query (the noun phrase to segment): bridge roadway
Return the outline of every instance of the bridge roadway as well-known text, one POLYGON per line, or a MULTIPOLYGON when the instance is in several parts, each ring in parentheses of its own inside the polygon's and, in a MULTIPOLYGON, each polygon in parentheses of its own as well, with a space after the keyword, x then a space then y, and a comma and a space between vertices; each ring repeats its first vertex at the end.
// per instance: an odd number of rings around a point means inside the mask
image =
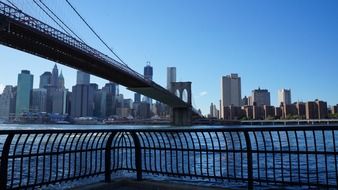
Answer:
POLYGON ((126 87, 130 90, 139 93, 166 104, 174 108, 188 108, 193 110, 193 113, 199 117, 198 112, 192 108, 189 104, 185 102, 161 86, 150 80, 145 79, 144 77, 127 66, 115 60, 80 41, 32 17, 17 9, 0 1, 0 43, 7 46, 68 66, 120 84, 126 87))

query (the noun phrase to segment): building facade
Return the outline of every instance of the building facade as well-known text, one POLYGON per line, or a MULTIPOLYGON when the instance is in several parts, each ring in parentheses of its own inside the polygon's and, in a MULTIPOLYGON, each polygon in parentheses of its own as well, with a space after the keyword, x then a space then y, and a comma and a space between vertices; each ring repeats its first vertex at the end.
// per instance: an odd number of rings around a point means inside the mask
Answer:
POLYGON ((47 104, 47 89, 43 88, 38 88, 40 89, 34 89, 32 90, 31 107, 31 111, 34 112, 46 112, 47 104))
POLYGON ((291 89, 282 89, 278 90, 278 102, 280 106, 283 102, 284 105, 290 105, 292 103, 291 98, 291 89))
POLYGON ((12 113, 14 113, 13 107, 15 103, 15 96, 14 87, 9 85, 8 85, 4 88, 3 92, 0 97, 0 118, 3 118, 8 119, 9 115, 12 113))
POLYGON ((79 70, 77 72, 77 80, 76 84, 83 85, 89 85, 90 83, 90 76, 89 74, 79 70))
POLYGON ((24 112, 29 112, 31 95, 31 92, 33 88, 33 75, 30 74, 30 71, 26 70, 22 70, 20 74, 18 75, 17 86, 16 106, 16 115, 18 115, 24 112))
POLYGON ((168 67, 167 70, 167 90, 171 91, 171 84, 172 82, 176 82, 176 67, 168 67))
POLYGON ((252 91, 252 97, 253 105, 258 106, 262 106, 266 105, 269 106, 271 105, 270 100, 270 92, 266 89, 261 89, 259 88, 252 91))
POLYGON ((237 107, 241 106, 241 78, 237 75, 239 74, 233 74, 225 76, 222 77, 221 86, 221 109, 220 107, 221 113, 221 118, 224 118, 224 113, 225 115, 224 108, 230 106, 235 106, 237 107))

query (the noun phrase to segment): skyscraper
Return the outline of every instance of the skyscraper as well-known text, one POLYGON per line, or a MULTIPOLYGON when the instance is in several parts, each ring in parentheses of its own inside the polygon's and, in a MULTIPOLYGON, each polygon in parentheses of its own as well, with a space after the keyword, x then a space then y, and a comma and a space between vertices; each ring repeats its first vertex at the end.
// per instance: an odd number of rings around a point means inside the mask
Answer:
POLYGON ((14 90, 13 86, 8 85, 4 88, 3 92, 0 97, 0 116, 1 118, 5 118, 7 119, 12 112, 11 108, 15 101, 14 96, 14 90))
POLYGON ((147 79, 152 80, 153 78, 153 67, 151 66, 149 61, 148 61, 146 66, 144 68, 144 77, 147 79))
POLYGON ((221 86, 221 116, 223 119, 224 115, 224 107, 229 106, 240 106, 241 104, 241 78, 237 75, 239 74, 233 74, 225 76, 222 77, 221 86))
POLYGON ((33 85, 33 75, 30 74, 30 71, 26 70, 22 70, 20 74, 18 75, 17 88, 16 107, 16 115, 18 115, 23 112, 28 112, 30 107, 31 89, 32 91, 33 85))
MULTIPOLYGON (((144 78, 150 80, 154 79, 153 78, 153 67, 151 66, 149 61, 148 61, 146 66, 144 68, 144 78)), ((144 101, 149 104, 152 104, 152 99, 148 97, 144 97, 144 101)))
POLYGON ((34 112, 46 112, 47 104, 47 89, 43 88, 38 88, 40 89, 34 89, 32 90, 31 105, 31 111, 34 112))
POLYGON ((134 102, 137 103, 141 102, 141 95, 142 94, 136 93, 134 95, 134 102))
POLYGON ((58 69, 56 64, 55 63, 53 70, 52 69, 51 84, 52 86, 57 87, 58 85, 58 77, 59 77, 58 73, 58 69))
POLYGON ((89 74, 79 70, 77 72, 77 83, 75 84, 80 84, 89 85, 90 83, 90 76, 89 74))
POLYGON ((278 90, 278 102, 280 106, 281 104, 282 102, 285 105, 290 105, 291 103, 291 90, 289 89, 282 89, 278 90))
POLYGON ((270 92, 266 89, 261 89, 259 88, 252 91, 252 97, 253 105, 260 106, 265 106, 263 105, 269 106, 271 105, 270 100, 270 92))
POLYGON ((57 84, 58 89, 64 89, 65 87, 65 83, 64 78, 62 72, 62 70, 60 74, 58 77, 58 86, 57 84))
POLYGON ((45 88, 50 85, 51 85, 51 83, 52 73, 50 72, 45 72, 41 75, 40 76, 40 81, 39 88, 45 88))
POLYGON ((171 84, 172 82, 176 82, 176 67, 168 67, 167 70, 167 90, 171 91, 171 84))
POLYGON ((82 84, 78 84, 72 87, 72 95, 71 100, 72 98, 71 107, 71 116, 74 117, 82 117, 93 116, 94 108, 94 101, 95 93, 97 90, 97 85, 93 84, 88 85, 82 84))

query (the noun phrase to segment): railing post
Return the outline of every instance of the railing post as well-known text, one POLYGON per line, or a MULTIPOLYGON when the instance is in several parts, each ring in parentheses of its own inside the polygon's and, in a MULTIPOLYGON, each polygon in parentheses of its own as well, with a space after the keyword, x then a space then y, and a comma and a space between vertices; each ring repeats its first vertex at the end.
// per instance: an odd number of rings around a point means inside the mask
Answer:
POLYGON ((113 139, 117 133, 116 132, 112 132, 108 138, 107 143, 106 141, 105 152, 105 182, 107 183, 111 182, 111 175, 110 171, 111 167, 111 151, 112 143, 113 139))
POLYGON ((0 176, 0 189, 4 189, 3 190, 7 189, 7 185, 8 167, 8 161, 10 146, 14 137, 14 134, 8 134, 8 135, 4 144, 2 153, 1 158, 0 176))
POLYGON ((253 189, 253 172, 252 155, 252 149, 251 142, 249 134, 247 130, 245 130, 244 133, 246 143, 247 153, 247 163, 248 179, 248 189, 253 189))
POLYGON ((142 180, 142 162, 141 151, 141 147, 139 139, 135 132, 131 132, 131 135, 133 139, 135 147, 135 162, 136 166, 137 178, 138 181, 142 180))

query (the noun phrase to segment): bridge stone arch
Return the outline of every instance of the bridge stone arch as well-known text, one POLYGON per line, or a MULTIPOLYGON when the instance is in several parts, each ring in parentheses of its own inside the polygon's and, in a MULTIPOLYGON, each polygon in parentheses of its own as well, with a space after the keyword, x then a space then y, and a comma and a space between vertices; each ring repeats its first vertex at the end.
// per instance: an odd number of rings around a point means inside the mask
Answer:
POLYGON ((173 125, 182 126, 187 126, 192 124, 192 101, 191 82, 172 82, 171 85, 171 92, 177 96, 188 104, 188 107, 172 107, 171 114, 171 120, 173 125), (187 95, 186 99, 182 97, 185 93, 187 95))
POLYGON ((187 99, 186 101, 191 107, 192 103, 192 99, 191 84, 193 83, 189 82, 172 82, 171 85, 171 92, 177 95, 180 99, 184 100, 183 98, 183 94, 185 90, 187 93, 187 99))

